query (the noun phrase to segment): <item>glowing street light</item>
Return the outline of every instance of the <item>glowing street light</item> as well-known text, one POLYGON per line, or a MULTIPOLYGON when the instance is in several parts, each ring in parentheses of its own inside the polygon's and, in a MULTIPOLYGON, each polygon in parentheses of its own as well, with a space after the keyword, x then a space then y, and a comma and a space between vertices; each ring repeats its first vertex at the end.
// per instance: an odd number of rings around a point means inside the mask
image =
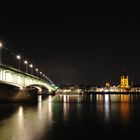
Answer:
POLYGON ((42 72, 40 72, 40 75, 42 75, 42 72))
POLYGON ((31 64, 29 65, 31 69, 31 74, 33 74, 33 65, 31 64))
POLYGON ((3 45, 0 41, 0 64, 2 64, 2 49, 3 45))
POLYGON ((1 42, 0 43, 0 47, 2 47, 3 46, 1 42))
POLYGON ((43 73, 41 71, 39 72, 40 76, 39 77, 41 78, 43 73))
POLYGON ((26 72, 27 74, 28 63, 29 62, 25 60, 24 63, 26 66, 26 72))
POLYGON ((39 71, 37 67, 35 70, 37 74, 38 77, 38 71, 39 71))
POLYGON ((18 68, 20 71, 20 61, 21 57, 22 56, 18 55, 16 57, 18 60, 18 68))

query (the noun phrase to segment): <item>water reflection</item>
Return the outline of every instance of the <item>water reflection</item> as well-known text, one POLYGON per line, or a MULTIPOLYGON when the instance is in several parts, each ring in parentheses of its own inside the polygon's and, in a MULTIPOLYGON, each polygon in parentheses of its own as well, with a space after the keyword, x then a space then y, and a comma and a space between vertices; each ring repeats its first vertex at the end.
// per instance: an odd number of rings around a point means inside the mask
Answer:
MULTIPOLYGON (((67 102, 67 97, 70 97, 66 95, 63 96, 63 101, 66 102, 67 102)), ((69 100, 68 99, 68 101, 69 101, 69 100)))
MULTIPOLYGON (((52 121, 52 104, 51 102, 53 97, 50 97, 48 98, 42 102, 39 101, 37 105, 17 105, 16 111, 11 115, 11 117, 3 121, 0 121, 0 124, 3 124, 3 126, 0 125, 0 133, 1 139, 6 140, 19 140, 17 139, 24 140, 31 140, 35 139, 37 140, 42 138, 44 133, 45 135, 47 132, 51 127, 50 128, 52 121)), ((12 104, 11 105, 12 107, 12 104)), ((6 105, 5 106, 6 108, 6 105)))
POLYGON ((40 94, 38 97, 38 102, 42 102, 42 96, 40 94))
POLYGON ((48 106, 47 110, 48 109, 46 116, 47 114, 48 118, 49 123, 52 123, 52 112, 53 114, 52 107, 52 98, 54 98, 50 95, 49 94, 48 103, 47 105, 46 103, 46 108, 48 106))
POLYGON ((104 95, 96 95, 97 105, 97 111, 99 114, 100 117, 104 110, 104 112, 105 122, 112 121, 117 119, 118 121, 118 118, 124 122, 128 122, 130 118, 130 106, 133 101, 133 97, 131 97, 136 95, 124 95, 120 94, 116 95, 112 94, 113 95, 106 94, 104 95))
POLYGON ((21 127, 22 129, 24 122, 23 124, 24 119, 23 108, 22 106, 19 106, 18 113, 18 121, 19 127, 21 127))
POLYGON ((130 95, 121 95, 121 102, 122 102, 120 107, 121 113, 122 121, 127 122, 129 121, 130 117, 130 107, 132 99, 130 95))
POLYGON ((73 102, 78 103, 76 102, 80 102, 84 99, 82 97, 84 96, 78 95, 60 95, 60 102, 68 103, 73 102))
POLYGON ((105 114, 105 120, 108 121, 110 116, 110 99, 109 101, 110 98, 108 94, 106 94, 104 95, 105 101, 104 106, 105 106, 104 110, 105 114))
POLYGON ((93 96, 91 93, 90 98, 90 102, 92 102, 93 98, 92 100, 93 96))
POLYGON ((64 121, 67 121, 69 113, 69 104, 64 101, 63 106, 63 115, 64 121))
MULTIPOLYGON (((134 102, 140 103, 140 95, 120 95, 111 94, 95 95, 68 95, 48 96, 44 101, 39 95, 39 102, 36 104, 0 104, 0 135, 2 140, 40 140, 47 139, 50 135, 50 137, 54 136, 58 133, 60 127, 70 127, 73 122, 75 127, 79 125, 79 129, 85 129, 80 127, 84 122, 89 123, 91 127, 98 123, 104 123, 108 125, 113 125, 112 121, 113 122, 120 122, 123 124, 127 124, 131 122, 132 117, 132 113, 134 109, 134 102)), ((74 129, 73 125, 71 129, 72 130, 74 129)))
MULTIPOLYGON (((96 117, 102 121, 104 120, 105 122, 109 123, 113 121, 118 120, 118 118, 124 122, 128 122, 131 116, 130 113, 130 106, 133 101, 135 96, 137 96, 138 95, 133 95, 125 94, 127 95, 119 94, 100 94, 94 95, 90 94, 92 95, 60 95, 59 98, 59 102, 63 103, 64 117, 65 121, 68 118, 70 109, 70 105, 72 106, 71 102, 72 103, 77 103, 77 106, 79 109, 81 105, 82 106, 84 105, 82 104, 78 104, 78 103, 82 103, 86 102, 88 104, 93 103, 93 106, 96 105, 96 115, 99 117, 96 117)), ((90 108, 94 109, 90 105, 89 110, 93 111, 90 108)), ((79 112, 80 111, 78 109, 77 112, 79 112)), ((79 113, 77 114, 79 117, 79 113)))
POLYGON ((96 102, 99 103, 103 103, 104 101, 104 96, 100 94, 99 95, 95 95, 96 97, 96 102))

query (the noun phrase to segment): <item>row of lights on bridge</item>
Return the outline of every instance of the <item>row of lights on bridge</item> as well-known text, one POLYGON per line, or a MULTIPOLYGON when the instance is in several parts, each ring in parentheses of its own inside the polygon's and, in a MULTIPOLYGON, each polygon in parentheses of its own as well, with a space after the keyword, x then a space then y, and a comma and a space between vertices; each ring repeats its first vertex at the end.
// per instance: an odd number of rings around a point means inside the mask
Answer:
MULTIPOLYGON (((28 65, 31 68, 31 74, 33 74, 33 68, 34 68, 34 65, 33 64, 30 64, 28 62, 27 60, 24 60, 24 64, 26 65, 26 73, 28 73, 28 65), (29 65, 28 64, 29 64, 29 65)), ((44 78, 48 80, 52 83, 52 81, 44 74, 41 71, 39 72, 39 69, 38 68, 35 68, 35 70, 37 75, 36 76, 38 76, 38 73, 43 76, 44 78)), ((16 55, 16 57, 18 61, 18 68, 20 70, 21 56, 20 55, 16 55)), ((3 46, 2 43, 0 42, 0 48, 2 48, 3 46)), ((0 58, 1 59, 1 58, 0 58)))
MULTIPOLYGON (((18 68, 20 71, 20 63, 21 57, 22 56, 18 55, 16 57, 19 61, 18 68)), ((26 60, 24 60, 24 64, 26 65, 26 74, 28 71, 28 61, 26 60)), ((33 74, 33 66, 34 68, 33 64, 29 64, 29 66, 31 69, 31 74, 33 74)), ((40 73, 38 68, 35 69, 35 70, 37 73, 38 74, 38 72, 42 75, 44 76, 42 77, 45 77, 45 73, 44 75, 41 71, 40 73)), ((38 76, 38 75, 37 75, 37 76, 38 76)))

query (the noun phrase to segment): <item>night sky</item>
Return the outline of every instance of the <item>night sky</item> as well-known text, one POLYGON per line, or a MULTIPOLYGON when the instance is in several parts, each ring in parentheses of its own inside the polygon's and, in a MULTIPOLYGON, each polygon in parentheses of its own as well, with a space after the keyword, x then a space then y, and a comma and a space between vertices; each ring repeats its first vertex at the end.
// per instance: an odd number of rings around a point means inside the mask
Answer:
POLYGON ((81 3, 65 3, 65 9, 61 3, 53 3, 53 5, 45 3, 36 3, 34 2, 26 3, 9 2, 0 4, 0 39, 7 48, 19 53, 39 67, 40 70, 47 74, 54 83, 58 85, 67 84, 83 84, 104 85, 107 80, 113 84, 118 85, 120 81, 120 76, 125 68, 129 76, 130 80, 136 84, 140 84, 140 21, 139 23, 140 16, 140 12, 97 12, 93 11, 91 6, 85 5, 81 3))

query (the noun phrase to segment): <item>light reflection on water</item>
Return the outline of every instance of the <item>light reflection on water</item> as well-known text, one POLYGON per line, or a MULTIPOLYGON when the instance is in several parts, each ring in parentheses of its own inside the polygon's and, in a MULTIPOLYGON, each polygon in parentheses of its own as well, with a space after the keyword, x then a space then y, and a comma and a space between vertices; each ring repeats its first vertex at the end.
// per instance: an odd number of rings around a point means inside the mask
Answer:
MULTIPOLYGON (((12 113, 10 117, 3 120, 0 120, 0 139, 5 140, 32 140, 34 139, 39 140, 45 132, 46 134, 50 127, 49 127, 52 122, 52 106, 51 99, 54 97, 50 97, 48 98, 42 102, 39 101, 37 105, 17 105, 15 109, 16 109, 16 112, 12 113)), ((5 106, 7 105, 6 103, 5 106)), ((11 105, 12 107, 12 104, 11 105)), ((5 112, 6 114, 6 111, 5 112)))
POLYGON ((34 140, 47 139, 47 136, 51 137, 50 134, 55 132, 55 127, 59 127, 61 122, 64 126, 64 127, 69 124, 72 120, 76 121, 77 125, 82 124, 84 120, 90 121, 94 124, 96 121, 104 123, 110 124, 116 120, 124 124, 130 123, 132 112, 133 114, 133 106, 134 108, 133 102, 140 102, 140 95, 113 95, 106 94, 104 95, 65 95, 49 96, 43 100, 39 96, 39 102, 36 104, 0 104, 0 139, 5 140, 34 140))
POLYGON ((118 119, 122 120, 124 122, 128 122, 130 118, 130 110, 131 106, 130 108, 132 101, 133 103, 133 95, 129 96, 131 95, 123 95, 119 94, 117 95, 111 94, 113 95, 106 94, 104 95, 96 95, 96 100, 98 104, 97 103, 97 108, 99 115, 103 113, 101 112, 104 112, 104 118, 106 122, 111 121, 111 119, 116 119, 118 116, 118 119))
POLYGON ((108 121, 110 116, 110 108, 109 95, 108 94, 104 95, 105 97, 105 104, 104 102, 105 110, 104 108, 105 116, 105 120, 108 121))

